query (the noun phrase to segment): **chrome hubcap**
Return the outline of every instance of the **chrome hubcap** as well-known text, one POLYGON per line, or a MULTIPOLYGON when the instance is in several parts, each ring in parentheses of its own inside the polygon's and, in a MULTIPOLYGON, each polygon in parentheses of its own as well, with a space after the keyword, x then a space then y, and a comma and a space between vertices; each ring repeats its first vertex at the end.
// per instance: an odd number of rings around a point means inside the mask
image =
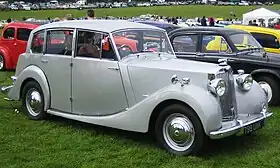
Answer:
POLYGON ((163 125, 163 135, 166 142, 171 148, 177 151, 184 151, 190 148, 194 141, 195 135, 195 133, 193 125, 189 119, 185 116, 181 114, 173 114, 169 116, 168 116, 163 125))
POLYGON ((2 56, 0 56, 0 70, 3 69, 4 65, 4 61, 2 56))
POLYGON ((32 116, 36 116, 40 114, 43 104, 42 99, 40 94, 37 90, 33 89, 31 89, 27 92, 26 99, 26 106, 28 111, 32 116))
POLYGON ((267 95, 268 101, 269 103, 272 98, 272 89, 270 85, 266 82, 262 81, 261 81, 259 82, 258 82, 261 87, 267 91, 267 95))

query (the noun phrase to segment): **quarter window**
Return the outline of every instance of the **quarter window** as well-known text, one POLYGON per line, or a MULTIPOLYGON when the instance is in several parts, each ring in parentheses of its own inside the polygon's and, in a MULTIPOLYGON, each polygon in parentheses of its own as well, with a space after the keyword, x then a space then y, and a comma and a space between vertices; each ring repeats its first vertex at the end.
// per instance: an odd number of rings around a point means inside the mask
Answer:
POLYGON ((72 54, 72 46, 73 34, 73 30, 52 30, 47 32, 46 54, 65 55, 71 56, 72 54))
POLYGON ((46 31, 40 31, 36 33, 33 36, 31 44, 31 48, 30 48, 32 53, 43 53, 44 37, 44 32, 46 31))
POLYGON ((251 32, 251 33, 256 40, 262 45, 262 47, 268 48, 272 48, 279 49, 280 47, 278 39, 273 35, 266 34, 262 33, 257 33, 251 32))
POLYGON ((14 39, 15 31, 15 29, 13 28, 7 28, 4 33, 3 35, 4 39, 14 39))
POLYGON ((24 41, 28 41, 29 36, 31 31, 33 30, 30 29, 18 28, 17 31, 17 39, 20 40, 24 41))
POLYGON ((198 41, 198 35, 181 35, 183 36, 178 36, 173 39, 172 44, 173 42, 174 51, 177 52, 196 52, 198 41))
POLYGON ((226 41, 222 36, 218 35, 203 35, 202 42, 202 52, 211 53, 231 53, 232 51, 230 47, 226 41))

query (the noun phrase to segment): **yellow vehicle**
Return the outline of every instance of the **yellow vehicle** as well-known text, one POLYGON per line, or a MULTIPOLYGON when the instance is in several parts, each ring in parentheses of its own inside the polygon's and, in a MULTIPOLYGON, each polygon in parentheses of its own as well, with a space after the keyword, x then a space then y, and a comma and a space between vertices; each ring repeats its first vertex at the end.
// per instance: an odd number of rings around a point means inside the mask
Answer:
POLYGON ((251 33, 256 40, 264 47, 265 51, 269 52, 274 53, 280 54, 280 42, 279 44, 280 36, 280 30, 271 28, 267 28, 255 26, 239 25, 229 25, 225 27, 231 28, 240 29, 251 33))

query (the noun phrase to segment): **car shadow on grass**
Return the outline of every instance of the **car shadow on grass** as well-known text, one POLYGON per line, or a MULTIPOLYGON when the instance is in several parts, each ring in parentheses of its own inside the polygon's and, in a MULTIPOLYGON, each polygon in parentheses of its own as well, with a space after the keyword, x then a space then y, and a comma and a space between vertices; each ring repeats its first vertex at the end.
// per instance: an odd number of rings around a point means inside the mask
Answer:
MULTIPOLYGON (((150 146, 157 148, 158 146, 153 135, 148 133, 140 133, 121 130, 92 124, 85 123, 56 116, 51 116, 49 120, 51 122, 53 122, 60 126, 68 126, 70 125, 73 129, 84 130, 91 132, 95 134, 107 135, 117 137, 120 139, 132 141, 138 145, 150 146)), ((222 139, 216 140, 209 140, 207 144, 202 153, 198 155, 198 157, 207 158, 225 154, 229 155, 231 154, 242 153, 251 149, 255 149, 258 144, 253 142, 257 142, 261 137, 257 134, 253 134, 249 136, 248 135, 240 136, 233 136, 222 139)))

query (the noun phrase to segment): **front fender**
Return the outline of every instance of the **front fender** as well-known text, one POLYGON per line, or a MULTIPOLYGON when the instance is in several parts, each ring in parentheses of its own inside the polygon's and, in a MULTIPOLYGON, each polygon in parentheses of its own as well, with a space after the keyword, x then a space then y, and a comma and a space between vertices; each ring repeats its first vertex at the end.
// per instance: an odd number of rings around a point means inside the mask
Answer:
POLYGON ((45 104, 44 110, 47 110, 50 106, 50 92, 48 82, 46 77, 42 70, 39 67, 32 65, 30 66, 29 66, 23 70, 21 72, 17 77, 17 79, 14 84, 14 85, 11 89, 8 94, 9 98, 13 99, 14 100, 19 100, 20 98, 20 94, 22 86, 23 82, 29 79, 32 79, 38 82, 41 87, 42 91, 43 91, 45 104))
POLYGON ((133 131, 147 132, 149 127, 149 122, 153 111, 157 105, 164 101, 169 100, 176 100, 184 102, 190 106, 194 110, 201 121, 206 134, 209 135, 210 131, 219 129, 222 125, 221 119, 222 115, 221 109, 218 100, 214 96, 205 89, 198 87, 194 85, 186 85, 182 87, 178 84, 174 85, 170 85, 160 90, 149 96, 124 112, 117 115, 113 117, 117 120, 121 119, 123 123, 128 123, 128 125, 123 126, 123 130, 126 127, 133 131))
POLYGON ((276 71, 271 69, 258 69, 251 72, 252 77, 253 76, 258 74, 259 73, 268 73, 274 75, 278 78, 278 81, 280 79, 280 75, 279 72, 276 71))
MULTIPOLYGON (((259 84, 255 81, 253 83, 250 90, 248 91, 244 91, 238 88, 238 86, 235 79, 235 90, 237 107, 238 114, 253 114, 262 112, 263 104, 266 104, 267 106, 267 97, 264 91, 259 84)), ((236 79, 237 76, 235 76, 235 78, 236 79)))
POLYGON ((0 46, 0 54, 4 57, 5 63, 5 68, 8 69, 12 69, 13 67, 12 60, 11 59, 11 55, 9 51, 7 51, 9 50, 5 48, 0 46))

